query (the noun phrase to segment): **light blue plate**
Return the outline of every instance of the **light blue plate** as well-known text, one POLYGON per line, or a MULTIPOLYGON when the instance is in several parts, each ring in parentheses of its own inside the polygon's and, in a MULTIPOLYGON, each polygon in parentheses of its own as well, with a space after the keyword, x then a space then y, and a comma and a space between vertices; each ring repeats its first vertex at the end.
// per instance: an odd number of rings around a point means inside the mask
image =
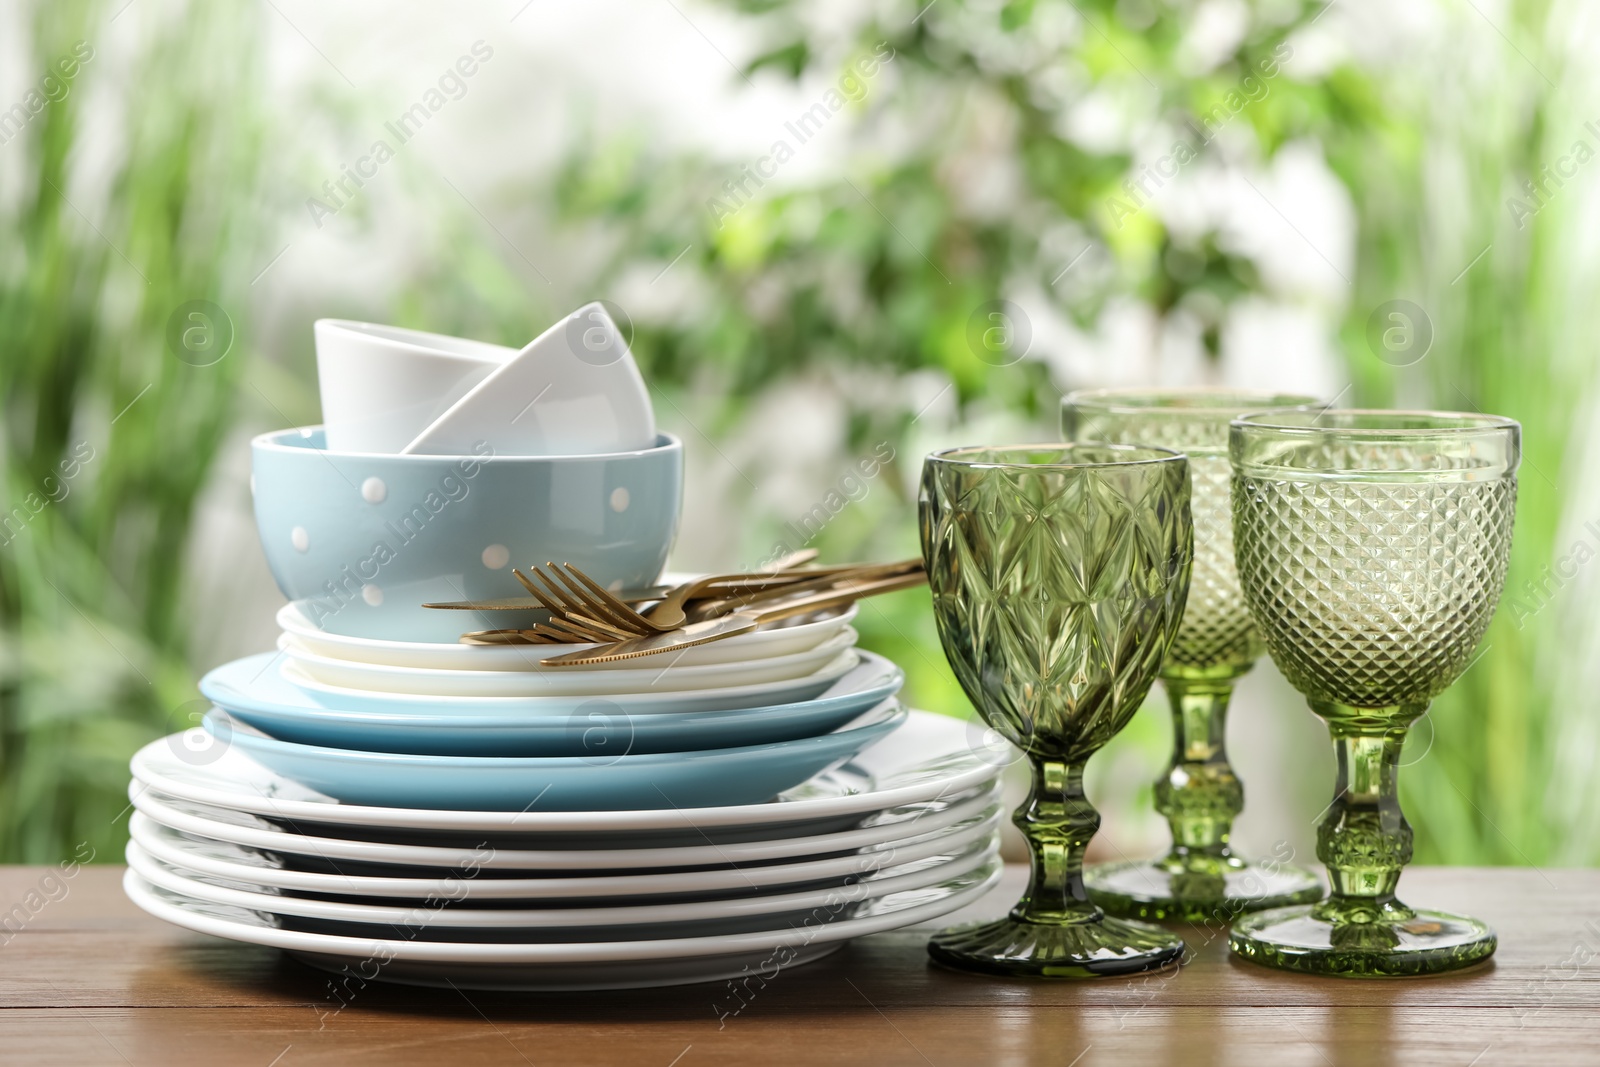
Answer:
POLYGON ((279 676, 272 652, 246 657, 213 670, 199 683, 202 695, 237 718, 278 740, 359 751, 456 756, 590 756, 676 752, 787 741, 830 732, 898 693, 905 676, 898 666, 880 656, 862 651, 862 662, 812 700, 746 709, 628 713, 624 698, 586 701, 562 715, 537 715, 512 700, 494 700, 492 712, 476 713, 445 700, 431 710, 408 699, 377 710, 336 708, 326 695, 302 689, 279 676))
POLYGON ((673 753, 560 757, 444 756, 364 752, 296 744, 274 739, 214 708, 202 723, 216 740, 284 776, 345 803, 375 806, 490 811, 598 811, 704 807, 761 803, 856 755, 904 723, 909 713, 896 702, 887 702, 837 732, 770 744, 673 753))

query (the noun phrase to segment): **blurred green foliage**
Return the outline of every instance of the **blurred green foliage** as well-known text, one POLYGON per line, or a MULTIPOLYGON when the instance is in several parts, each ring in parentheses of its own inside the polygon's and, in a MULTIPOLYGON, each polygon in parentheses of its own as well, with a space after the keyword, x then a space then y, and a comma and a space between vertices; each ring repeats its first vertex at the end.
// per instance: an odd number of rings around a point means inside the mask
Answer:
MULTIPOLYGON (((1283 77, 1273 65, 1296 30, 1321 16, 1325 4, 1257 3, 1233 55, 1200 76, 1185 75, 1181 53, 1197 14, 1191 3, 945 3, 907 24, 908 5, 841 42, 802 2, 737 3, 765 37, 767 52, 746 68, 843 77, 888 41, 893 65, 854 102, 853 154, 835 180, 754 194, 729 217, 706 207, 749 172, 698 158, 658 158, 640 141, 580 145, 554 185, 556 203, 573 223, 603 220, 616 238, 602 286, 642 256, 665 261, 687 246, 700 272, 704 313, 685 323, 641 324, 638 348, 656 385, 712 401, 706 433, 731 425, 753 391, 824 368, 847 381, 850 367, 902 373, 932 369, 949 378, 965 411, 1004 409, 1051 433, 1059 390, 1041 362, 996 367, 970 345, 966 324, 979 306, 1025 287, 1046 294, 1057 312, 1088 325, 1115 295, 1134 294, 1162 315, 1195 315, 1213 356, 1230 303, 1270 287, 1219 232, 1175 233, 1150 209, 1126 215, 1138 160, 1124 148, 1096 153, 1062 133, 1064 112, 1085 95, 1099 92, 1188 138, 1220 104, 1255 138, 1254 165, 1294 142, 1315 142, 1354 204, 1358 243, 1341 341, 1351 385, 1341 404, 1490 410, 1520 418, 1529 429, 1510 590, 1546 568, 1564 503, 1562 461, 1588 365, 1563 351, 1563 340, 1593 325, 1582 296, 1559 301, 1549 276, 1577 256, 1560 210, 1541 211, 1525 229, 1508 227, 1504 193, 1569 147, 1578 120, 1559 117, 1558 70, 1537 43, 1551 13, 1544 4, 1515 5, 1497 64, 1437 81, 1457 60, 1423 57, 1373 72, 1343 61, 1318 78, 1283 77), (1433 347, 1415 368, 1381 360, 1367 336, 1373 311, 1394 298, 1417 302, 1431 320, 1433 347), (985 152, 1014 163, 1020 176, 1000 209, 962 202, 955 176, 985 152), (1110 259, 1094 283, 1057 286, 1063 267, 1087 251, 1110 259), (1230 102, 1251 77, 1269 86, 1230 102)), ((1552 694, 1533 666, 1532 645, 1554 620, 1523 632, 1502 612, 1475 667, 1439 701, 1417 738, 1403 784, 1420 862, 1535 864, 1558 854, 1563 828, 1545 816, 1552 694)), ((968 708, 943 664, 924 603, 906 595, 863 608, 862 638, 907 665, 912 701, 961 714, 968 708)), ((887 556, 915 550, 910 478, 897 478, 815 539, 831 557, 887 556)), ((880 438, 897 444, 902 467, 916 466, 914 413, 865 388, 850 413, 845 455, 862 455, 880 438)))
MULTIPOLYGON (((887 442, 897 457, 813 539, 829 558, 889 558, 916 553, 914 482, 921 455, 955 424, 973 434, 1054 433, 1062 374, 1037 352, 1013 366, 974 349, 971 323, 986 303, 1026 292, 1068 322, 1090 330, 1114 300, 1136 299, 1164 320, 1190 319, 1213 358, 1231 307, 1275 288, 1226 232, 1170 228, 1155 209, 1126 210, 1141 160, 1072 130, 1068 115, 1087 98, 1173 138, 1222 114, 1228 135, 1201 149, 1235 166, 1265 166, 1288 145, 1314 144, 1342 185, 1355 215, 1356 245, 1338 338, 1352 386, 1340 402, 1495 410, 1529 427, 1511 588, 1542 573, 1566 506, 1563 463, 1580 393, 1592 384, 1592 309, 1575 272, 1580 238, 1562 201, 1515 227, 1502 206, 1508 191, 1567 148, 1584 116, 1555 87, 1564 77, 1542 46, 1553 17, 1544 4, 1518 3, 1470 55, 1447 33, 1435 55, 1364 67, 1344 58, 1315 75, 1264 74, 1324 4, 1257 0, 1230 54, 1198 66, 1190 53, 1200 6, 1185 0, 946 0, 861 7, 846 32, 795 0, 726 2, 762 45, 744 75, 850 89, 828 132, 850 150, 819 179, 750 179, 755 162, 667 151, 644 133, 581 139, 554 171, 509 179, 496 198, 534 205, 548 231, 593 253, 555 295, 448 189, 429 205, 433 250, 407 266, 389 316, 394 322, 515 342, 593 295, 634 311, 635 351, 658 396, 658 416, 700 455, 720 454, 774 403, 815 386, 843 404, 834 447, 810 474, 823 487, 887 442), (1372 311, 1393 298, 1417 302, 1431 318, 1434 348, 1414 367, 1378 360, 1366 337, 1372 311), (634 280, 642 263, 680 285, 685 309, 663 306, 634 280)), ((176 16, 153 21, 127 71, 86 66, 78 84, 1 150, 24 161, 21 193, 0 203, 14 241, 0 262, 4 465, 8 501, 24 501, 84 442, 95 452, 66 494, 0 547, 0 859, 46 861, 89 839, 110 859, 122 834, 127 757, 139 743, 186 721, 197 669, 188 642, 205 621, 185 614, 185 549, 223 431, 241 407, 280 417, 243 375, 252 350, 250 275, 272 256, 255 214, 268 152, 253 9, 177 2, 176 16), (237 350, 213 367, 173 359, 164 337, 174 308, 196 298, 217 302, 235 318, 237 350), (106 153, 82 129, 82 87, 102 78, 121 139, 106 153)), ((1402 783, 1421 862, 1526 863, 1600 859, 1574 849, 1546 803, 1555 711, 1532 650, 1553 637, 1554 611, 1518 629, 1501 612, 1480 662, 1437 704, 1402 783)), ((862 605, 862 640, 906 666, 913 702, 960 715, 969 711, 944 664, 924 597, 911 591, 862 605)), ((765 559, 812 500, 765 500, 766 458, 741 452, 726 492, 747 566, 765 559)), ((86 0, 36 4, 29 50, 41 68, 100 26, 109 13, 86 0)), ((1146 715, 1129 731, 1134 743, 1161 745, 1146 715)), ((1306 778, 1314 811, 1327 784, 1306 778)))
POLYGON ((209 367, 182 362, 168 350, 169 321, 182 303, 203 299, 234 309, 236 335, 247 334, 243 285, 235 267, 254 239, 249 205, 261 157, 251 97, 255 76, 248 22, 221 5, 187 4, 153 33, 120 76, 141 90, 101 97, 117 135, 114 154, 85 128, 86 98, 111 58, 95 48, 107 12, 88 0, 64 0, 34 7, 29 50, 43 71, 62 56, 88 54, 63 95, 46 103, 6 146, 20 184, 0 209, 10 240, 0 264, 0 395, 7 512, 0 558, 0 860, 51 861, 88 841, 102 859, 117 859, 126 830, 127 759, 138 746, 174 726, 190 726, 185 705, 195 697, 187 647, 194 622, 183 601, 185 557, 199 494, 235 407, 245 353, 239 350, 209 367))

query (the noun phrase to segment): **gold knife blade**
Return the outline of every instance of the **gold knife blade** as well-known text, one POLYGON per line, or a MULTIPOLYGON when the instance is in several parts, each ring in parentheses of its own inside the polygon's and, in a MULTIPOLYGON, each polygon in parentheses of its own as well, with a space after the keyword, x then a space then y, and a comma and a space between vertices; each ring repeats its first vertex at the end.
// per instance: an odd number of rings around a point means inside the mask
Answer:
MULTIPOLYGON (((508 597, 474 601, 436 602, 422 604, 424 608, 455 610, 545 610, 544 606, 533 597, 508 597)), ((675 587, 666 585, 624 590, 616 594, 621 600, 631 603, 652 601, 664 595, 675 587)))
POLYGON ((641 637, 541 660, 541 666, 579 666, 659 654, 695 646, 757 629, 760 624, 753 614, 740 613, 689 624, 677 630, 641 637))

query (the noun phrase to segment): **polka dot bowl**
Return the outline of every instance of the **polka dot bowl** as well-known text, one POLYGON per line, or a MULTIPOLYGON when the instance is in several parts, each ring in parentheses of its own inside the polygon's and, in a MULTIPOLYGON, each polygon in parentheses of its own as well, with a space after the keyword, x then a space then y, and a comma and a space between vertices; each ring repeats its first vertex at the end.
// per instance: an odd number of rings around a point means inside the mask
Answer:
POLYGON ((632 452, 582 456, 496 456, 485 443, 469 456, 370 454, 328 451, 321 426, 263 434, 253 440, 251 486, 261 544, 278 586, 315 625, 332 634, 401 641, 452 641, 468 630, 532 624, 524 613, 446 611, 421 607, 426 602, 526 595, 511 570, 553 560, 574 564, 602 584, 618 589, 652 584, 663 567, 681 515, 682 441, 662 433, 654 447, 632 452))

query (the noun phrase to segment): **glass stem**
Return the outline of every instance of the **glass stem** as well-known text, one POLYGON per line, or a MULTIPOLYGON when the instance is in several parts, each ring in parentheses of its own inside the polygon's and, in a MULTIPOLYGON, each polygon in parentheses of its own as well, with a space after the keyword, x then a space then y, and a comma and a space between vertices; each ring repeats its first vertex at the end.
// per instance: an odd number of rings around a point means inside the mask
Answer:
POLYGON ((1168 773, 1155 783, 1155 807, 1169 822, 1174 845, 1168 859, 1181 864, 1195 855, 1227 860, 1232 823, 1243 807, 1243 788, 1229 763, 1225 743, 1226 715, 1236 676, 1203 679, 1168 677, 1163 679, 1171 703, 1174 728, 1174 753, 1168 773))
POLYGON ((1047 759, 1034 761, 1032 785, 1027 803, 1012 818, 1028 842, 1031 856, 1031 875, 1028 889, 1010 915, 1017 921, 1054 925, 1098 921, 1103 914, 1089 899, 1082 877, 1084 853, 1100 822, 1099 814, 1085 795, 1082 782, 1084 762, 1069 763, 1047 759))
POLYGON ((1332 921, 1371 922, 1381 918, 1410 918, 1411 912, 1394 896, 1402 870, 1412 857, 1412 831, 1401 810, 1398 792, 1398 767, 1409 725, 1426 711, 1427 704, 1374 708, 1358 708, 1314 701, 1313 710, 1328 722, 1337 757, 1336 795, 1318 829, 1318 856, 1327 867, 1331 889, 1329 897, 1315 908, 1317 914, 1332 921))

